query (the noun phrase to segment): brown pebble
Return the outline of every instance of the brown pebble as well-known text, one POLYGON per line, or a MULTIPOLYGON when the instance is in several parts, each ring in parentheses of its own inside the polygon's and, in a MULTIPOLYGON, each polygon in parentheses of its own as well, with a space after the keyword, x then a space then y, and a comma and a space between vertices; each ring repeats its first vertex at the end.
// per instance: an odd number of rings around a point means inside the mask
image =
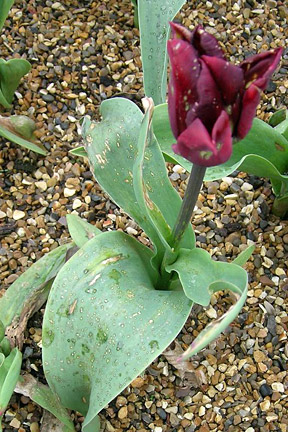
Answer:
POLYGON ((275 284, 274 283, 268 276, 264 275, 265 276, 261 276, 260 279, 261 284, 266 285, 270 287, 273 287, 275 284))
POLYGON ((233 420, 233 424, 236 425, 240 424, 242 419, 241 420, 241 416, 239 415, 235 415, 233 420))
POLYGON ((117 397, 116 402, 116 407, 119 408, 123 406, 127 405, 127 399, 125 397, 120 395, 120 396, 117 397))
POLYGON ((256 362, 259 363, 264 361, 267 360, 267 356, 261 351, 259 350, 255 350, 253 354, 253 356, 256 362))
POLYGON ((131 386, 134 388, 141 388, 144 384, 145 382, 143 378, 139 377, 136 378, 136 379, 132 381, 131 386))
POLYGON ((120 408, 118 412, 118 418, 121 420, 127 417, 128 411, 128 410, 127 406, 124 406, 120 408))
POLYGON ((39 424, 36 422, 34 422, 30 424, 30 431, 33 432, 38 432, 40 431, 39 424))
POLYGON ((16 429, 20 429, 19 428, 21 424, 19 420, 15 417, 14 417, 10 423, 10 426, 16 429))

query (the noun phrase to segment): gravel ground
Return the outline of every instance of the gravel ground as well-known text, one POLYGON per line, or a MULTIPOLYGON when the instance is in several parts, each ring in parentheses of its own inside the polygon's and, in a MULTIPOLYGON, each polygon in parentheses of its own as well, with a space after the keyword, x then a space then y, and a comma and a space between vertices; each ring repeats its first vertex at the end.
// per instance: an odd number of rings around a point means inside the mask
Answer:
MULTIPOLYGON (((5 59, 22 56, 32 62, 32 70, 23 81, 16 94, 13 113, 29 115, 36 119, 38 137, 49 152, 47 158, 36 155, 1 139, 0 156, 0 276, 2 293, 28 267, 44 254, 69 240, 65 215, 73 211, 103 230, 121 229, 136 237, 146 245, 149 241, 136 225, 113 204, 94 181, 86 163, 69 155, 68 151, 80 143, 79 120, 85 113, 97 119, 100 101, 117 94, 123 94, 138 103, 143 95, 141 65, 138 30, 134 28, 130 2, 65 0, 57 2, 41 0, 18 0, 14 6, 0 38, 1 57, 5 59)), ((229 260, 254 241, 257 249, 247 265, 250 284, 247 302, 237 320, 214 343, 179 369, 174 368, 173 355, 186 347, 210 319, 222 313, 230 301, 229 297, 213 297, 209 309, 196 307, 183 330, 168 352, 160 357, 101 413, 104 431, 204 432, 213 431, 288 431, 287 395, 288 391, 287 361, 288 355, 287 328, 288 324, 287 309, 288 283, 287 278, 288 222, 275 217, 270 213, 273 196, 269 182, 240 172, 217 182, 204 183, 193 221, 198 243, 218 259, 229 260)), ((216 2, 189 1, 176 18, 186 26, 202 24, 221 41, 231 60, 237 62, 251 54, 279 46, 288 47, 287 8, 282 1, 268 0, 264 4, 253 0, 235 2, 220 0, 216 2)), ((39 431, 43 411, 26 397, 14 395, 4 418, 4 431, 39 431)), ((276 110, 287 104, 288 69, 288 52, 286 47, 281 65, 263 98, 257 114, 265 120, 276 110)), ((25 339, 23 369, 43 379, 40 348, 42 310, 30 320, 25 339)), ((188 176, 180 167, 169 166, 169 176, 182 196, 188 176)), ((76 429, 80 430, 83 418, 74 412, 76 429)))

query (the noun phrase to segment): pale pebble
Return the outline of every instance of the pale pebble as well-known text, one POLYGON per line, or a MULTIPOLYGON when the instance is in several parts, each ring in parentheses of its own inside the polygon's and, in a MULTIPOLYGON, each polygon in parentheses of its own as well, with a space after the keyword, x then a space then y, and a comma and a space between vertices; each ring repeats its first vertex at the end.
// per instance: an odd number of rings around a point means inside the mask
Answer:
POLYGON ((47 183, 44 181, 38 181, 34 183, 36 184, 35 185, 41 192, 45 192, 47 189, 47 183))
POLYGON ((18 220, 23 219, 25 216, 25 212, 19 210, 15 210, 13 213, 13 219, 17 221, 18 220))
POLYGON ((76 198, 73 202, 72 206, 73 210, 77 209, 77 208, 81 207, 82 203, 80 199, 76 198))
POLYGON ((64 197, 69 197, 73 196, 76 192, 76 190, 75 189, 65 188, 64 189, 64 197))

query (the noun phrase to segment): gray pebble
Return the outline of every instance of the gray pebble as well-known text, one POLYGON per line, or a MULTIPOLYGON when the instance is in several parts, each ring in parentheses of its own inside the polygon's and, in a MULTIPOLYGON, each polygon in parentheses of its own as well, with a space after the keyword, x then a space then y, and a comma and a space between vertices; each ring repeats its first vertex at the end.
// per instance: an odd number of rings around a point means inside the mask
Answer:
POLYGON ((268 384, 265 383, 260 386, 259 391, 261 395, 263 398, 267 396, 271 396, 273 392, 271 388, 268 384))
POLYGON ((148 414, 144 412, 144 413, 141 414, 142 421, 147 424, 151 423, 152 421, 152 417, 148 414))
POLYGON ((159 409, 158 407, 156 411, 159 416, 162 420, 166 420, 167 416, 167 415, 164 409, 160 407, 159 409))
POLYGON ((276 336, 276 324, 275 317, 273 315, 269 315, 267 318, 267 325, 266 325, 268 330, 271 334, 272 336, 276 336))
POLYGON ((260 256, 255 256, 254 259, 254 264, 255 268, 259 269, 259 267, 260 269, 262 265, 262 261, 260 257, 260 256))
POLYGON ((42 97, 42 99, 46 102, 53 102, 55 98, 54 97, 53 95, 49 94, 44 94, 40 96, 42 97))
POLYGON ((230 187, 230 191, 233 193, 235 193, 239 192, 240 188, 241 187, 237 184, 233 182, 230 187))
POLYGON ((173 173, 168 177, 173 181, 177 181, 180 177, 181 176, 177 173, 173 173))
POLYGON ((196 240, 200 242, 201 243, 206 243, 206 236, 202 235, 198 235, 197 237, 196 235, 196 240))
POLYGON ((208 225, 211 229, 215 229, 216 227, 216 223, 213 221, 211 219, 208 223, 208 225))

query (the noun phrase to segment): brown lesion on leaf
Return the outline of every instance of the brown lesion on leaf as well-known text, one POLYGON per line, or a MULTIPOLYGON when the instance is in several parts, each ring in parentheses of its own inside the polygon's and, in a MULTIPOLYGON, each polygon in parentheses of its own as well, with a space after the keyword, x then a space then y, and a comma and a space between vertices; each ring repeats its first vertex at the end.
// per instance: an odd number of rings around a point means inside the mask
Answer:
POLYGON ((93 140, 92 136, 88 134, 86 137, 86 139, 87 143, 91 144, 93 141, 93 140))
POLYGON ((104 165, 107 161, 106 156, 104 150, 103 152, 103 156, 100 154, 96 154, 95 156, 99 164, 104 165))
POLYGON ((68 249, 66 253, 65 260, 66 263, 79 249, 79 247, 77 246, 73 246, 73 247, 68 249))
POLYGON ((26 328, 28 321, 33 314, 40 309, 47 299, 51 287, 54 280, 54 277, 50 280, 42 284, 34 291, 32 295, 27 298, 22 308, 20 316, 16 316, 12 322, 11 325, 6 328, 6 335, 10 342, 12 348, 18 347, 21 352, 24 340, 24 332, 26 328))
POLYGON ((124 258, 122 254, 112 257, 106 259, 101 262, 100 265, 105 265, 114 263, 124 258))
POLYGON ((95 233, 88 231, 86 234, 86 236, 89 240, 95 237, 95 233))
POLYGON ((143 183, 143 190, 144 188, 143 193, 144 199, 147 206, 151 211, 155 209, 154 203, 153 202, 150 198, 144 185, 143 183))
POLYGON ((36 124, 32 119, 28 117, 23 115, 18 115, 20 116, 16 116, 4 117, 0 116, 0 126, 7 130, 9 132, 24 140, 28 141, 32 143, 41 149, 47 151, 43 145, 39 140, 40 137, 38 132, 36 129, 36 124), (17 127, 17 122, 18 124, 19 127, 17 127), (24 126, 26 122, 26 127, 24 126))
POLYGON ((155 209, 155 206, 153 202, 150 198, 148 194, 146 185, 142 178, 142 183, 143 195, 145 202, 147 206, 151 211, 155 209))
POLYGON ((92 284, 96 284, 95 283, 101 276, 101 274, 99 273, 96 275, 95 276, 91 281, 89 284, 89 286, 94 285, 92 284))
POLYGON ((193 361, 189 360, 186 360, 179 362, 179 357, 183 356, 184 350, 180 344, 176 339, 170 346, 170 347, 163 352, 163 356, 165 357, 169 364, 176 368, 177 371, 181 380, 181 384, 183 391, 186 387, 191 388, 191 387, 205 390, 207 385, 207 381, 204 372, 199 364, 197 357, 195 356, 193 361))
POLYGON ((73 303, 69 306, 69 309, 68 314, 71 315, 74 313, 78 300, 76 298, 73 303))
POLYGON ((276 150, 283 152, 285 151, 285 149, 283 145, 276 142, 274 143, 276 150))

